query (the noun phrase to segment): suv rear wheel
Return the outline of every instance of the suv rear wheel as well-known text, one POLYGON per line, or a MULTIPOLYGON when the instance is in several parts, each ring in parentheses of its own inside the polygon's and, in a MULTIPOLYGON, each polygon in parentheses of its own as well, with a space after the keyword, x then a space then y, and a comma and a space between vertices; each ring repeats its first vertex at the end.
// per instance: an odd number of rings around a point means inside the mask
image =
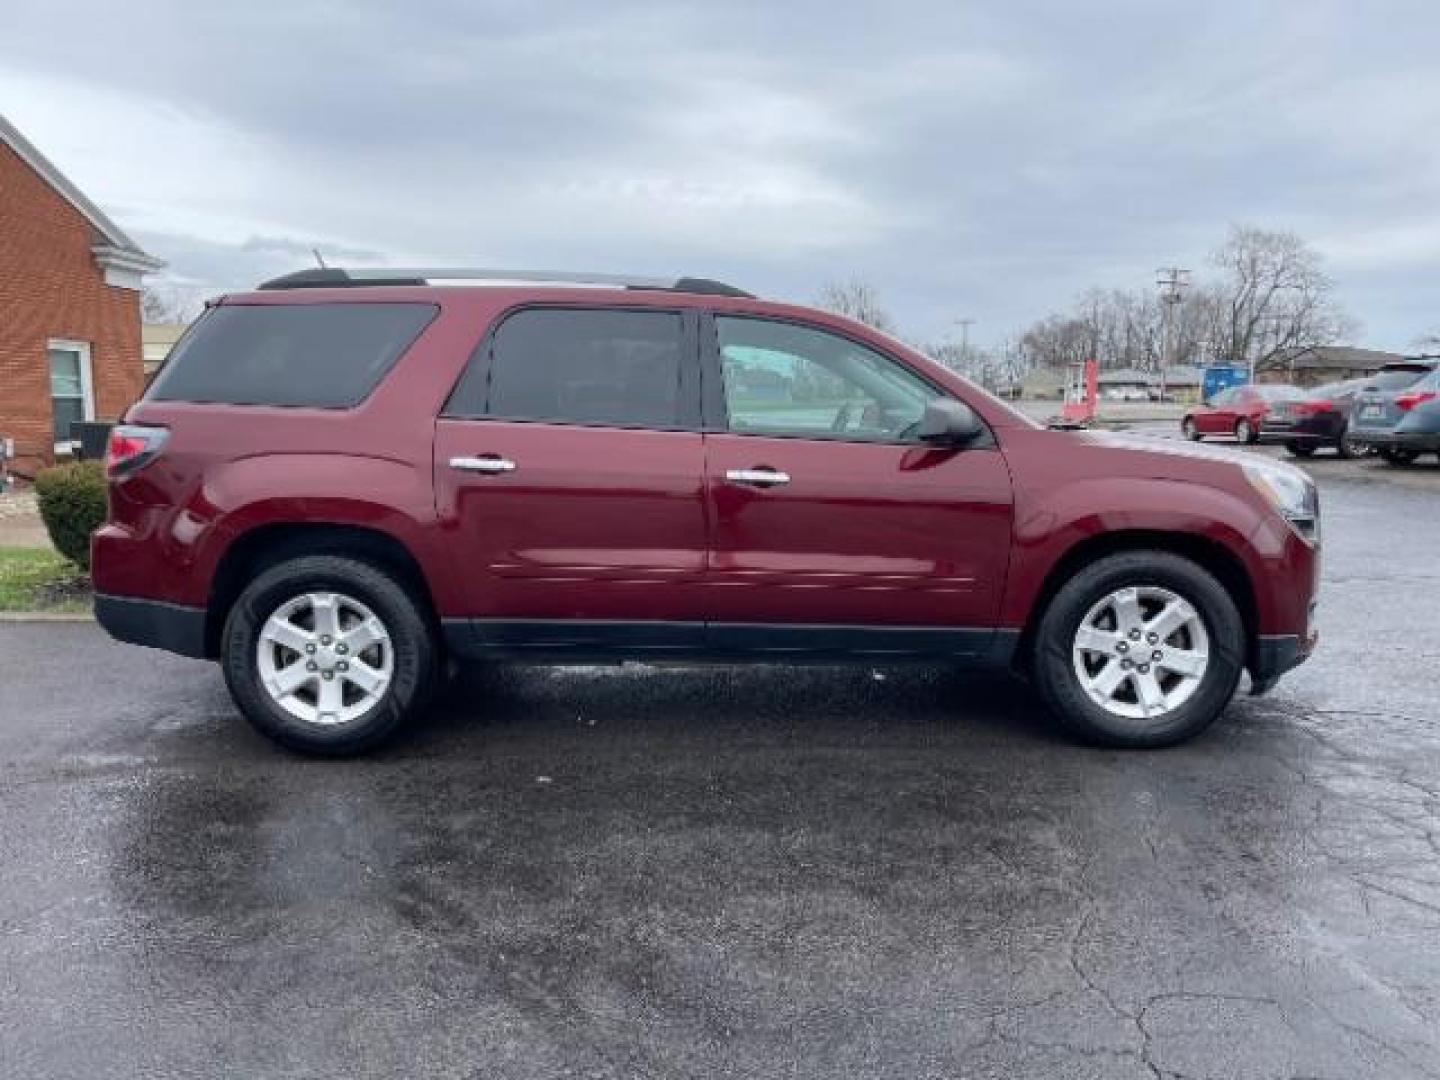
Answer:
POLYGON ((424 708, 435 683, 438 653, 428 618, 409 590, 391 575, 369 563, 329 554, 295 558, 264 571, 245 589, 230 612, 224 630, 221 659, 231 695, 252 724, 265 735, 298 751, 335 756, 360 752, 382 743, 424 708))
POLYGON ((1123 552, 1096 560, 1070 578, 1051 601, 1037 627, 1034 674, 1041 696, 1065 725, 1086 740, 1112 746, 1144 748, 1171 745, 1196 735, 1210 725, 1233 697, 1243 666, 1244 628, 1231 596, 1215 578, 1192 561, 1163 551, 1123 552))

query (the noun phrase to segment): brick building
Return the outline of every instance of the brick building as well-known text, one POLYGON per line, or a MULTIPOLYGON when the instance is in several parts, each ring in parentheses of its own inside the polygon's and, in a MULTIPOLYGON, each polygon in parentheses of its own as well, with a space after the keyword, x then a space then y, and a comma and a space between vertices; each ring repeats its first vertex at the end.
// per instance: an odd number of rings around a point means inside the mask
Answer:
POLYGON ((49 162, 4 117, 0 115, 0 436, 15 440, 15 471, 26 474, 69 450, 71 421, 116 418, 143 388, 139 294, 143 275, 163 265, 145 253, 49 162))

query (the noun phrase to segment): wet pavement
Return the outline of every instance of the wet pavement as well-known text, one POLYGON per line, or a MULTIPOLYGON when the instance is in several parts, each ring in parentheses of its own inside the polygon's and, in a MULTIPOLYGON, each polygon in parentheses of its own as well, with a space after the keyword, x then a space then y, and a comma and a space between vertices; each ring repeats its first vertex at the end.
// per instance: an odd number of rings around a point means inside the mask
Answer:
POLYGON ((1326 509, 1322 652, 1265 699, 1240 699, 1206 737, 1170 752, 1128 753, 1081 749, 1055 734, 1028 691, 1007 681, 965 681, 943 670, 520 669, 480 672, 454 687, 437 718, 394 749, 364 761, 312 763, 270 748, 237 719, 214 667, 109 643, 92 625, 0 626, 0 1075, 19 1077, 177 1076, 676 1077, 1399 1077, 1440 1075, 1440 642, 1434 630, 1440 584, 1440 468, 1395 481, 1373 465, 1315 461, 1326 509))

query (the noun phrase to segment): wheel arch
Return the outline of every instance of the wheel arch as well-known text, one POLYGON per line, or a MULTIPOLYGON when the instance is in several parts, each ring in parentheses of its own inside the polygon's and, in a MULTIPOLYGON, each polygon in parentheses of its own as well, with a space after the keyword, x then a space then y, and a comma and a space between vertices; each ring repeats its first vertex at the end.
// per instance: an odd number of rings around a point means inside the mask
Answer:
POLYGON ((1247 634, 1245 653, 1248 667, 1253 658, 1258 638, 1258 603, 1253 582, 1243 560, 1222 543, 1195 534, 1148 529, 1126 529, 1093 534, 1077 541, 1058 558, 1045 576, 1023 627, 1015 656, 1017 665, 1028 668, 1032 658, 1036 631, 1043 616, 1064 582, 1082 567, 1102 558, 1127 551, 1158 550, 1186 558, 1211 574, 1222 584, 1236 606, 1247 634))
POLYGON ((403 542, 385 531, 361 525, 301 522, 259 524, 236 537, 223 552, 213 575, 206 614, 205 643, 206 656, 213 658, 220 656, 221 635, 229 612, 249 581, 267 568, 300 556, 324 554, 360 559, 390 573, 412 590, 435 628, 439 623, 434 595, 419 560, 403 542))

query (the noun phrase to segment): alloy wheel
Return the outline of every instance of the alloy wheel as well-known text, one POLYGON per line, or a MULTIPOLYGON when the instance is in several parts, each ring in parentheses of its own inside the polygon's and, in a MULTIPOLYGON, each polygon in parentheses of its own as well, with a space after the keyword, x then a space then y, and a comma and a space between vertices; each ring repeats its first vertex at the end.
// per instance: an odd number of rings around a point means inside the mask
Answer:
POLYGON ((390 635, 382 620, 364 603, 338 592, 311 592, 294 597, 279 606, 261 626, 257 648, 257 665, 261 683, 273 703, 303 722, 324 726, 348 723, 366 714, 383 699, 393 679, 395 658, 390 635))
POLYGON ((1210 639, 1197 608, 1176 593, 1156 585, 1120 588, 1095 603, 1078 625, 1073 646, 1073 668, 1080 685, 1092 701, 1111 714, 1129 719, 1154 720, 1170 714, 1190 699, 1200 687, 1210 664, 1210 639))

